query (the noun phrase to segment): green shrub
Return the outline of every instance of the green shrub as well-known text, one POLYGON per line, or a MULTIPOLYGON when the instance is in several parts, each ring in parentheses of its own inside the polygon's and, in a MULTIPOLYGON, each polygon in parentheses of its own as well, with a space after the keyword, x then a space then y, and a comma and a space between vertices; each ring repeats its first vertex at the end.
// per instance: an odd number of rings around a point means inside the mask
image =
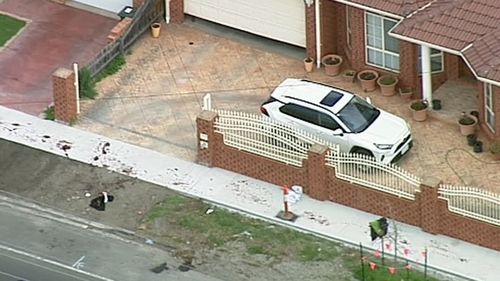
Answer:
POLYGON ((47 120, 51 120, 54 121, 55 119, 55 115, 54 106, 50 106, 46 108, 44 112, 45 116, 46 121, 47 120))
POLYGON ((500 154, 500 141, 495 141, 490 144, 489 149, 492 154, 500 154))
POLYGON ((114 59, 96 76, 95 81, 96 82, 98 82, 107 77, 116 73, 121 70, 121 69, 126 62, 125 58, 123 55, 119 55, 114 59))
POLYGON ((423 100, 417 100, 419 101, 414 101, 410 106, 412 110, 418 111, 426 109, 428 106, 428 105, 427 101, 423 100))
POLYGON ((95 82, 91 75, 90 71, 86 68, 82 68, 79 72, 78 78, 79 82, 79 96, 82 97, 86 97, 92 99, 93 99, 97 96, 97 92, 95 88, 95 82))

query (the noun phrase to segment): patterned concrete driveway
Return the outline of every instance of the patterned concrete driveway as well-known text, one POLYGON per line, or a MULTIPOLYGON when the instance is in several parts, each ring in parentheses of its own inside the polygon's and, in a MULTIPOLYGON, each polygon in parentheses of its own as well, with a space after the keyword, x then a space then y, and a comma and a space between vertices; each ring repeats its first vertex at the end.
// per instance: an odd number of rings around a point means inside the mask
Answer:
POLYGON ((412 127, 415 145, 411 152, 399 164, 414 175, 436 177, 449 184, 467 185, 500 190, 500 175, 498 171, 500 164, 493 161, 488 153, 474 154, 459 132, 456 121, 461 112, 474 109, 476 98, 473 84, 468 81, 451 81, 437 91, 435 95, 443 100, 443 110, 430 112, 430 118, 424 122, 415 122, 411 120, 408 103, 398 96, 384 97, 377 91, 364 94, 358 84, 346 82, 339 77, 328 77, 320 70, 308 74, 303 70, 302 59, 305 51, 291 47, 277 46, 271 42, 263 43, 259 40, 245 41, 234 35, 234 31, 215 29, 208 31, 199 24, 187 21, 183 24, 163 26, 161 38, 155 39, 145 35, 126 58, 127 63, 122 71, 98 84, 100 95, 96 101, 83 101, 83 113, 77 123, 77 127, 146 147, 192 161, 196 160, 195 119, 200 112, 203 95, 211 93, 214 108, 239 110, 258 114, 260 103, 268 97, 272 89, 284 79, 289 77, 313 79, 350 90, 363 96, 370 96, 374 104, 408 120, 412 127))

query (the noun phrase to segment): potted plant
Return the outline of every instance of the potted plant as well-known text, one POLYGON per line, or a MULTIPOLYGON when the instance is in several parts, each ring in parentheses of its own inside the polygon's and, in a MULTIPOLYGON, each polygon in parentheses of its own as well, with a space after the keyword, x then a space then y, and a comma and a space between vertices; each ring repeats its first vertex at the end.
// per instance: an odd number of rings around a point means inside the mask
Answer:
POLYGON ((412 100, 413 90, 411 87, 400 87, 399 89, 399 93, 403 100, 408 101, 412 100))
POLYGON ((388 74, 387 75, 383 75, 381 76, 377 79, 377 83, 380 87, 381 91, 382 96, 391 96, 395 94, 395 89, 396 85, 398 82, 398 78, 392 75, 388 74))
POLYGON ((374 91, 376 88, 376 80, 379 76, 379 75, 376 71, 372 70, 363 70, 358 73, 358 78, 361 82, 361 86, 363 91, 368 92, 374 91))
POLYGON ((322 64, 324 65, 325 69, 325 74, 329 76, 335 76, 339 74, 340 72, 340 67, 343 61, 342 57, 338 55, 331 54, 324 56, 322 59, 322 64))
POLYGON ((494 141, 490 144, 489 149, 490 152, 493 156, 494 160, 500 160, 500 141, 496 140, 498 141, 494 141))
POLYGON ((461 134, 465 136, 476 133, 475 132, 477 123, 477 119, 475 116, 462 112, 462 114, 458 121, 459 126, 461 134))
POLYGON ((313 59, 311 57, 307 57, 303 60, 304 64, 304 67, 307 73, 309 73, 313 71, 314 63, 313 59))
POLYGON ((342 78, 344 81, 353 83, 354 82, 355 74, 356 76, 356 71, 351 69, 349 69, 342 72, 342 78))
POLYGON ((416 100, 410 104, 410 109, 412 113, 412 116, 415 121, 421 122, 426 120, 427 119, 427 115, 428 103, 426 100, 416 100))

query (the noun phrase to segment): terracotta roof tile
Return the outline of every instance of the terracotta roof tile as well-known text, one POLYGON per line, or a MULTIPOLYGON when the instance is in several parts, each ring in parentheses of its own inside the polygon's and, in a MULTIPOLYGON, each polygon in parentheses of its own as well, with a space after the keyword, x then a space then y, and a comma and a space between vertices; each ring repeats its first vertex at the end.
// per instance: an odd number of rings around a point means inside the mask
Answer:
POLYGON ((405 16, 433 1, 431 0, 348 0, 350 2, 390 13, 396 15, 401 16, 405 16))
POLYGON ((465 58, 479 76, 500 82, 500 0, 349 0, 349 2, 400 16, 405 18, 394 28, 393 33, 405 37, 414 39, 457 51, 461 51, 468 46, 471 46, 463 52, 465 58))
POLYGON ((470 45, 469 49, 463 53, 465 57, 479 76, 500 82, 500 29, 500 1, 496 0, 435 0, 429 6, 410 15, 404 19, 394 28, 393 33, 453 50, 460 51, 470 45))

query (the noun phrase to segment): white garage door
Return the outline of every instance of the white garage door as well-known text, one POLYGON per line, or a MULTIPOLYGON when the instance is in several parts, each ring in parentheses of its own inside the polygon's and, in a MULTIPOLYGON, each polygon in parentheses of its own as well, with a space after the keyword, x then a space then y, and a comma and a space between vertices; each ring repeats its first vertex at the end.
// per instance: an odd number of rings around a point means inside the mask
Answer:
POLYGON ((132 6, 132 1, 134 0, 76 0, 76 2, 78 2, 101 9, 115 13, 117 13, 121 11, 125 6, 132 6))
POLYGON ((274 39, 296 45, 305 47, 305 6, 303 0, 185 0, 185 13, 245 31, 274 39))

